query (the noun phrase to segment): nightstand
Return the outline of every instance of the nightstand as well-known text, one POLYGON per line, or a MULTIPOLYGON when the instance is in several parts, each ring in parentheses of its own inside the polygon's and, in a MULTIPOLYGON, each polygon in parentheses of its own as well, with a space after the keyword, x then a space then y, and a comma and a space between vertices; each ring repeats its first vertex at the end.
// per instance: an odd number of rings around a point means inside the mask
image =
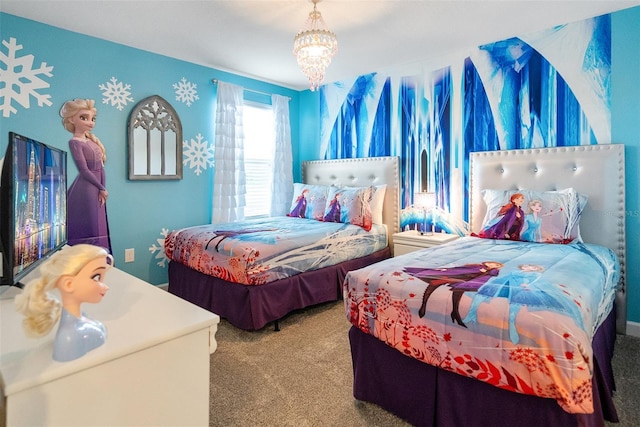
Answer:
POLYGON ((416 230, 410 230, 393 234, 394 256, 398 256, 418 250, 443 244, 457 239, 460 236, 444 233, 422 234, 416 230))

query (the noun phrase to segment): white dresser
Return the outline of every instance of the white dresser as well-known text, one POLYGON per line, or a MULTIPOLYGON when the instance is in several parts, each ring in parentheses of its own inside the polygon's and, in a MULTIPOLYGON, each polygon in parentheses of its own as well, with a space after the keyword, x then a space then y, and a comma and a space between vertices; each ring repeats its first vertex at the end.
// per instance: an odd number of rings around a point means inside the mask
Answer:
POLYGON ((394 257, 415 251, 421 249, 439 245, 452 241, 458 238, 460 236, 443 233, 436 233, 422 234, 415 230, 410 230, 393 234, 394 257))
POLYGON ((88 426, 99 425, 122 426, 204 426, 209 424, 209 374, 210 354, 216 350, 215 336, 220 317, 115 268, 108 271, 105 281, 111 289, 99 304, 82 304, 83 312, 107 326, 106 344, 71 362, 57 362, 52 359, 53 339, 57 325, 47 337, 35 339, 25 337, 21 326, 22 316, 14 310, 13 297, 19 290, 12 288, 0 295, 0 386, 6 405, 0 412, 6 419, 0 419, 0 426, 88 426))

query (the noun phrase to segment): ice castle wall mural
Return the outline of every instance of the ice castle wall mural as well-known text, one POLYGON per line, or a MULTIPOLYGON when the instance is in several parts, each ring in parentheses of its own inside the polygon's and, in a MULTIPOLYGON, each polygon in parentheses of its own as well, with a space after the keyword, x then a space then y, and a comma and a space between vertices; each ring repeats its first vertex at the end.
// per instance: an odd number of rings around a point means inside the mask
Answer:
POLYGON ((419 221, 411 207, 414 191, 428 190, 437 192, 438 213, 437 227, 452 232, 464 232, 464 224, 450 218, 468 219, 468 163, 470 152, 526 148, 599 144, 611 144, 610 91, 611 44, 610 15, 599 17, 555 27, 550 29, 480 46, 469 55, 446 67, 419 75, 397 76, 377 72, 323 86, 320 93, 321 135, 319 157, 324 159, 398 155, 401 162, 401 182, 402 228, 419 221))

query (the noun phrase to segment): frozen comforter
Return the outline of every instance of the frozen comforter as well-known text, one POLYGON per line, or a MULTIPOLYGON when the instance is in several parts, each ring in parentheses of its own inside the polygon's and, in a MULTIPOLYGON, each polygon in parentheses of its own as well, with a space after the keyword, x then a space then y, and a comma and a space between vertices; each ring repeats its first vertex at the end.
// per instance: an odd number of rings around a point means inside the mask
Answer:
POLYGON ((246 220, 230 223, 202 225, 173 231, 165 238, 165 253, 169 259, 183 264, 202 273, 228 281, 248 285, 259 285, 292 276, 305 271, 314 270, 371 254, 388 246, 386 228, 382 225, 374 225, 369 232, 360 227, 349 224, 317 221, 310 219, 283 216, 263 219, 246 220))
POLYGON ((344 281, 344 301, 348 319, 352 324, 405 354, 426 363, 512 391, 554 399, 568 413, 593 413, 592 381, 593 361, 591 342, 596 329, 612 309, 619 277, 619 262, 614 252, 601 246, 579 243, 565 245, 518 242, 464 237, 448 244, 389 259, 349 273, 344 281))

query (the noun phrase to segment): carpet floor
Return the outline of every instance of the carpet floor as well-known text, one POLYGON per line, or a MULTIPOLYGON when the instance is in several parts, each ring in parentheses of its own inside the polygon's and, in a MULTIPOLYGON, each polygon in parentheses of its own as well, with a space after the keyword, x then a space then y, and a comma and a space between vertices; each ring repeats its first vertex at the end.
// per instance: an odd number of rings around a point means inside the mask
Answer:
MULTIPOLYGON (((272 324, 259 331, 249 332, 237 329, 222 319, 216 337, 218 345, 217 351, 211 355, 210 426, 364 426, 409 426, 406 422, 373 404, 355 401, 352 394, 353 377, 348 337, 347 333, 350 326, 345 316, 342 301, 320 305, 292 313, 280 321, 281 332, 274 332, 272 324)), ((640 408, 637 391, 640 387, 640 338, 618 335, 613 363, 617 388, 614 400, 622 422, 606 426, 630 427, 640 426, 640 408)))

